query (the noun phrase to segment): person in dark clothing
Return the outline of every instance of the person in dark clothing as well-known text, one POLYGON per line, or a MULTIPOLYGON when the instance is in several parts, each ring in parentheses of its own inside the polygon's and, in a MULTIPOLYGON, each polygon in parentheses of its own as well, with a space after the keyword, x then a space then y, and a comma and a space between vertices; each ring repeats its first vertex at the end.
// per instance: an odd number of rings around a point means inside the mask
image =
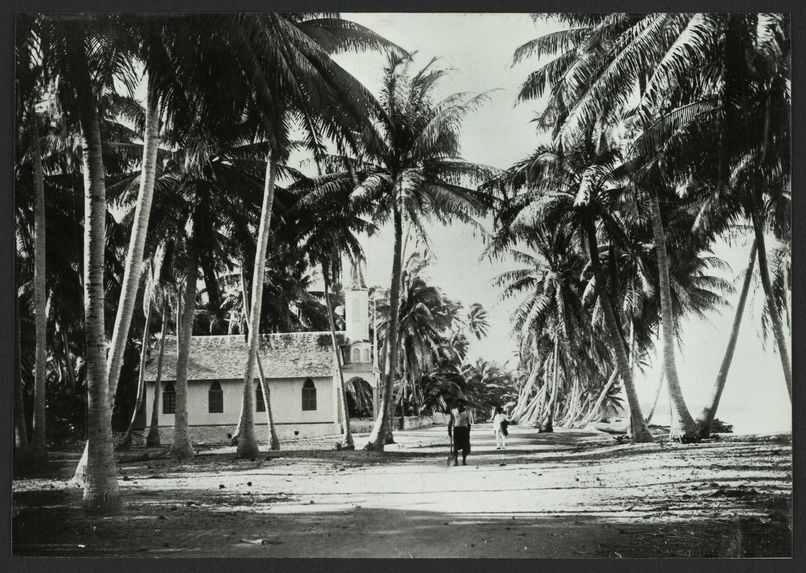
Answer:
POLYGON ((466 459, 471 450, 470 443, 470 437, 471 418, 470 413, 465 407, 464 403, 459 402, 456 408, 451 411, 451 415, 448 427, 448 433, 453 441, 453 452, 454 466, 458 465, 458 456, 460 449, 462 453, 462 464, 467 466, 466 459))

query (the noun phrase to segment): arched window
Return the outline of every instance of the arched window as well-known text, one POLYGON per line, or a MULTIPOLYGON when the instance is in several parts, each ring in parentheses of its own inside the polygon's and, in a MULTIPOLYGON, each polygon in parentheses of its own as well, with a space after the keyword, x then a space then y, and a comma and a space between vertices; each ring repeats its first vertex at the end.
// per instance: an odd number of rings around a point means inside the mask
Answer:
POLYGON ((368 348, 365 348, 363 351, 363 362, 367 363, 370 362, 370 353, 368 348))
POLYGON ((302 411, 311 411, 317 409, 316 400, 316 389, 313 381, 309 378, 304 381, 302 388, 302 411))
POLYGON ((353 348, 352 351, 352 358, 351 362, 356 363, 360 362, 360 350, 357 348, 353 348))
POLYGON ((163 405, 162 414, 174 414, 176 407, 176 392, 173 383, 169 382, 165 384, 162 395, 162 401, 163 405))
POLYGON ((213 381, 210 385, 208 392, 208 413, 223 413, 223 393, 220 385, 218 381, 213 381))
POLYGON ((256 384, 256 390, 255 388, 256 396, 256 412, 266 412, 266 406, 265 401, 263 396, 262 387, 258 380, 256 384))

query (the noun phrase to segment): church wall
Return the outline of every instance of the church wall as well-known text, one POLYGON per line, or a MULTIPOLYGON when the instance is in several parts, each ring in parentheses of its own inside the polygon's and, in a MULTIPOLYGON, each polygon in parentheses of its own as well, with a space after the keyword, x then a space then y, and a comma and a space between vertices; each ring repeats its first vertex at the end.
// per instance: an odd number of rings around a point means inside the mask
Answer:
MULTIPOLYGON (((302 387, 305 379, 279 380, 267 380, 272 402, 272 410, 277 432, 288 430, 290 436, 294 436, 294 431, 302 433, 297 426, 304 425, 333 425, 335 416, 333 379, 329 377, 311 377, 317 390, 316 410, 302 411, 302 387), (285 424, 295 428, 282 428, 285 424)), ((211 381, 193 381, 188 383, 188 419, 190 427, 197 426, 226 427, 230 433, 238 424, 243 394, 243 380, 219 380, 223 396, 223 413, 209 413, 208 408, 208 392, 211 381)), ((174 427, 174 414, 163 414, 163 406, 161 397, 159 420, 160 429, 174 427)), ((144 400, 147 405, 149 422, 153 395, 154 382, 149 382, 146 387, 144 400)), ((255 423, 265 425, 265 412, 255 411, 255 423)), ((325 434, 315 433, 311 435, 329 435, 330 429, 325 434)), ((255 386, 259 385, 259 380, 255 379, 255 386)), ((319 432, 321 428, 314 431, 319 432)))

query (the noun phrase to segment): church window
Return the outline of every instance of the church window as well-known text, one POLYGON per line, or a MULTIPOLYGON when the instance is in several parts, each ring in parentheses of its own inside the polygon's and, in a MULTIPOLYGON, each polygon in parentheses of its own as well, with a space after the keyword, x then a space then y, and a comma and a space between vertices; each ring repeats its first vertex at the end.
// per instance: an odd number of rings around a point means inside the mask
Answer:
POLYGON ((366 347, 363 351, 363 362, 367 363, 370 362, 369 349, 367 348, 366 347))
POLYGON ((164 386, 162 398, 163 406, 163 414, 174 414, 176 407, 176 394, 174 386, 172 383, 169 382, 164 386))
POLYGON ((317 409, 316 398, 316 389, 313 381, 309 378, 304 381, 302 389, 302 411, 312 411, 317 409))
POLYGON ((223 413, 223 392, 218 381, 213 381, 210 386, 208 392, 208 413, 223 413))
POLYGON ((357 347, 352 350, 352 358, 351 362, 356 363, 360 362, 360 351, 357 347))

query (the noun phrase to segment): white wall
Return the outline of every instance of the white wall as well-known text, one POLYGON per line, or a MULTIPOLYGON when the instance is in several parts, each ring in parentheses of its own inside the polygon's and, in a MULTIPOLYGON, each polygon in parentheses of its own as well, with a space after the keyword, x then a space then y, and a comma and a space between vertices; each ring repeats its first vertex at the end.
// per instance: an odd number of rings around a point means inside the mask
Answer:
MULTIPOLYGON (((268 380, 272 403, 272 411, 276 425, 334 422, 334 394, 332 377, 314 377, 313 381, 317 392, 317 410, 302 411, 302 386, 305 379, 279 380, 268 380)), ((219 382, 223 393, 224 409, 223 413, 208 413, 208 392, 211 381, 194 381, 188 383, 188 422, 190 426, 203 425, 237 425, 243 398, 243 384, 241 380, 223 380, 219 382)), ((174 426, 174 414, 163 414, 162 396, 160 397, 159 426, 174 426)), ((146 385, 145 396, 149 423, 153 394, 153 381, 146 385)), ((265 424, 265 413, 255 411, 255 424, 265 424)), ((259 385, 259 380, 255 379, 255 386, 259 385)))

